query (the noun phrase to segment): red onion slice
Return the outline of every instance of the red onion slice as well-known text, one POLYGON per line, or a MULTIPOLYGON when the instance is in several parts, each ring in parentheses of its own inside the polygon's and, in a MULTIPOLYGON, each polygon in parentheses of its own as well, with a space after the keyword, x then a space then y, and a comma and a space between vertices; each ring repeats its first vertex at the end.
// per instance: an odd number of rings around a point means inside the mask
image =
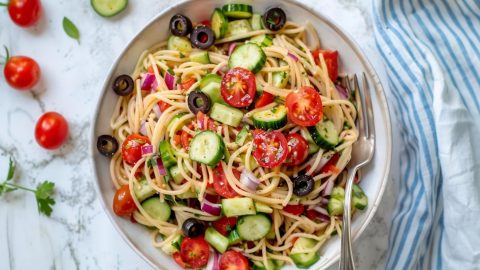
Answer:
POLYGON ((231 55, 233 52, 237 45, 237 44, 236 42, 232 42, 232 44, 231 42, 228 48, 228 55, 231 55))
POLYGON ((339 93, 340 98, 343 99, 348 99, 349 95, 348 90, 342 86, 338 84, 335 85, 338 95, 339 93))
POLYGON ((160 111, 160 106, 157 104, 156 103, 153 107, 153 110, 157 118, 158 120, 162 114, 161 109, 160 111))
POLYGON ((241 174, 240 177, 240 182, 244 185, 251 191, 256 191, 257 188, 260 182, 255 176, 254 174, 250 172, 245 169, 243 169, 241 174))
POLYGON ((147 90, 147 91, 152 89, 152 84, 157 81, 156 80, 155 75, 152 73, 147 73, 143 76, 141 86, 141 90, 147 90))
POLYGON ((322 193, 323 196, 330 196, 331 192, 332 192, 334 185, 334 181, 330 179, 327 182, 327 183, 322 193))
POLYGON ((218 253, 219 252, 213 251, 214 253, 213 262, 212 269, 210 270, 220 270, 219 265, 219 257, 220 257, 218 253))
POLYGON ((175 76, 171 74, 167 71, 165 74, 165 82, 169 90, 173 90, 175 86, 175 80, 176 82, 175 76))
POLYGON ((157 91, 158 83, 156 79, 155 79, 153 83, 151 85, 151 92, 153 93, 157 91))
POLYGON ((288 56, 296 62, 298 62, 298 60, 299 60, 297 56, 289 52, 288 51, 288 56))
POLYGON ((163 176, 167 175, 166 174, 166 171, 162 161, 161 158, 157 158, 157 166, 159 170, 159 174, 163 176))
POLYGON ((205 212, 215 216, 219 216, 221 213, 221 207, 219 204, 215 204, 211 202, 204 198, 204 199, 201 205, 201 210, 205 212))
POLYGON ((154 153, 153 152, 153 146, 149 144, 148 144, 141 146, 141 152, 142 156, 146 155, 154 153))
POLYGON ((140 126, 140 130, 139 130, 142 135, 147 136, 147 131, 145 121, 142 121, 140 126))
POLYGON ((330 220, 330 218, 328 212, 323 208, 319 206, 317 206, 311 209, 315 210, 318 214, 317 217, 321 220, 327 222, 331 221, 330 220))

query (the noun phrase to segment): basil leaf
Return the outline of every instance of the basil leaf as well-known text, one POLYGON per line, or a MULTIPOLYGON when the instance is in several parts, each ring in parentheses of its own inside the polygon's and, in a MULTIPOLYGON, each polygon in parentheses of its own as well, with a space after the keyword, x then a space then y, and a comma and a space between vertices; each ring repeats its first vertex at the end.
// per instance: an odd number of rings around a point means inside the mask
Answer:
POLYGON ((70 20, 66 17, 64 17, 63 20, 63 28, 66 34, 73 39, 79 41, 80 35, 79 31, 72 21, 70 20))

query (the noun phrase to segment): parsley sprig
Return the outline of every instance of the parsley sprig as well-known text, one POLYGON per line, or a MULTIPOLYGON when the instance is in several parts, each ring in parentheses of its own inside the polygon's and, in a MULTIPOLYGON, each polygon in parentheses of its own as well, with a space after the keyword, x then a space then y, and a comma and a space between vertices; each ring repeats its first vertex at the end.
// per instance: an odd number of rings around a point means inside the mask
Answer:
POLYGON ((28 191, 34 193, 37 203, 38 211, 46 215, 46 216, 50 216, 52 211, 52 206, 56 203, 52 196, 54 192, 54 188, 55 184, 49 181, 45 181, 38 184, 36 189, 29 188, 16 184, 12 182, 15 172, 16 166, 14 160, 10 158, 8 171, 6 179, 0 184, 0 197, 5 193, 11 192, 17 190, 21 190, 28 191))

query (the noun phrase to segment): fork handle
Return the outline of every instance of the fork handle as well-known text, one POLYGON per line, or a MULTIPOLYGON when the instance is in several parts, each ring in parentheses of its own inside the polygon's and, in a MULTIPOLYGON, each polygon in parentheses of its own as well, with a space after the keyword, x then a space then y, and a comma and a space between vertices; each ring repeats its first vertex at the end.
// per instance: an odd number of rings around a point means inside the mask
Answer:
POLYGON ((344 204, 343 221, 343 226, 341 244, 341 254, 339 270, 355 270, 352 251, 351 240, 351 199, 353 183, 356 171, 357 171, 355 167, 354 169, 348 171, 348 177, 346 185, 345 194, 344 204))

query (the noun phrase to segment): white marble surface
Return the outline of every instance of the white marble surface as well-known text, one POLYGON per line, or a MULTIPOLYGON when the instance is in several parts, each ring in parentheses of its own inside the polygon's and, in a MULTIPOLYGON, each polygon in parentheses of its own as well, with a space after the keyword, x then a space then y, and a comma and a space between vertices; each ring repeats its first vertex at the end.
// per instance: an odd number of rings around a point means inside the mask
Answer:
MULTIPOLYGON (((40 181, 47 179, 56 183, 57 189, 56 197, 57 203, 50 218, 38 214, 33 196, 22 192, 14 192, 0 199, 0 269, 152 269, 126 245, 113 228, 100 206, 93 184, 91 164, 87 154, 92 115, 104 77, 113 61, 127 42, 148 21, 161 10, 176 1, 131 0, 127 11, 112 19, 105 19, 94 13, 88 1, 43 0, 44 13, 41 23, 33 29, 25 30, 15 26, 9 19, 5 9, 0 9, 0 43, 8 46, 14 54, 28 55, 36 59, 42 68, 42 82, 34 92, 19 92, 8 87, 2 77, 0 84, 0 178, 6 173, 8 156, 12 155, 17 160, 18 169, 15 181, 28 186, 34 186, 40 181), (34 137, 34 125, 39 116, 45 111, 57 111, 65 116, 70 126, 70 137, 67 145, 57 151, 51 152, 41 149, 36 143, 34 137), (62 20, 65 15, 78 26, 81 33, 80 44, 66 36, 62 29, 62 20)), ((359 0, 303 0, 306 4, 330 17, 356 40, 380 72, 383 68, 375 49, 369 1, 359 0)), ((387 187, 383 201, 371 224, 354 245, 358 269, 383 269, 388 244, 388 231, 394 196, 392 179, 387 187)), ((392 164, 395 172, 396 164, 392 164)))

